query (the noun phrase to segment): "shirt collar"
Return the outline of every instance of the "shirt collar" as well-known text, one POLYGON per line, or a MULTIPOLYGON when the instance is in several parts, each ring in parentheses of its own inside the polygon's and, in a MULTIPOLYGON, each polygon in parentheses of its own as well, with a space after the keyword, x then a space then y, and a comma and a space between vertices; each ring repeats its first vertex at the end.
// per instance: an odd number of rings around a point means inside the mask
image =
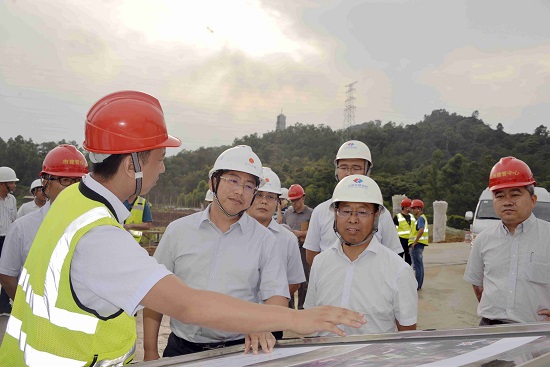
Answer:
POLYGON ((110 203, 115 211, 120 224, 124 223, 125 220, 129 217, 130 213, 124 205, 122 201, 113 193, 104 186, 97 181, 88 173, 82 180, 87 187, 103 197, 110 203))
MULTIPOLYGON (((232 231, 236 227, 241 229, 241 232, 245 233, 250 230, 252 230, 253 223, 257 220, 251 218, 245 211, 239 220, 231 225, 228 232, 232 231)), ((210 211, 213 204, 211 202, 206 209, 202 211, 197 225, 197 229, 202 223, 206 222, 218 228, 210 219, 210 211)))
MULTIPOLYGON (((535 224, 537 220, 537 219, 533 213, 531 213, 531 215, 523 222, 518 225, 515 230, 514 233, 515 234, 525 233, 529 231, 535 224)), ((505 235, 512 235, 502 221, 500 226, 501 230, 503 230, 505 235)))
MULTIPOLYGON (((365 250, 359 255, 356 261, 360 259, 370 252, 374 253, 376 255, 381 249, 381 244, 377 238, 374 234, 369 244, 365 250)), ((331 251, 335 251, 338 255, 348 260, 349 262, 349 259, 344 252, 342 246, 346 246, 341 243, 342 242, 338 242, 330 248, 331 251)))
POLYGON ((271 230, 278 233, 282 228, 279 223, 272 219, 267 227, 271 230))

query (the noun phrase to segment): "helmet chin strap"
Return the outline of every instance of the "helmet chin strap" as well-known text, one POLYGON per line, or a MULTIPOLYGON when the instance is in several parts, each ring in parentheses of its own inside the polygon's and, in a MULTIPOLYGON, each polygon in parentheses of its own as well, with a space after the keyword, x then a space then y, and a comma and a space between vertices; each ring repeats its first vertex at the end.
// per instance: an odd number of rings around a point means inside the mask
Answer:
POLYGON ((136 152, 132 152, 134 153, 131 153, 132 162, 134 167, 136 186, 133 196, 137 197, 141 193, 142 187, 143 172, 141 171, 141 167, 139 163, 138 156, 136 152))
POLYGON ((379 219, 380 218, 376 217, 374 222, 373 229, 370 234, 366 236, 366 238, 362 241, 358 243, 352 243, 345 240, 344 239, 338 231, 336 225, 336 218, 333 224, 333 231, 334 229, 336 235, 341 242, 346 245, 352 247, 360 246, 370 241, 378 230, 378 221, 379 219))
POLYGON ((220 181, 218 174, 218 172, 215 172, 216 176, 212 177, 213 190, 212 191, 214 200, 219 208, 220 208, 223 214, 228 217, 240 217, 249 209, 253 202, 255 197, 255 194, 248 208, 242 210, 235 214, 228 213, 223 207, 221 204, 217 195, 217 192, 220 181), (214 185, 214 178, 216 178, 215 183, 214 185))

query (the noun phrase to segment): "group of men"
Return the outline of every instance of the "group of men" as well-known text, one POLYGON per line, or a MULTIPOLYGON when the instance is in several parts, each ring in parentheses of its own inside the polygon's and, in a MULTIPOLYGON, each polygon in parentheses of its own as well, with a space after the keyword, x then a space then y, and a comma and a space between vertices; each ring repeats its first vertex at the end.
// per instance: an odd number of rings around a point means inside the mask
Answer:
MULTIPOLYGON (((304 188, 294 184, 287 192, 292 205, 283 215, 281 224, 273 218, 283 194, 280 179, 248 146, 237 146, 224 151, 215 161, 208 177, 212 200, 205 210, 169 223, 153 258, 134 239, 123 224, 131 214, 124 202, 148 193, 164 171, 165 148, 181 146, 180 140, 168 135, 160 102, 153 97, 142 92, 124 91, 104 96, 92 106, 86 118, 84 146, 92 163, 89 174, 83 157, 74 158, 78 173, 42 170, 43 191, 50 200, 36 215, 42 224, 35 233, 23 233, 34 238, 26 259, 15 263, 21 276, 10 279, 15 300, 0 353, 0 365, 111 365, 129 363, 134 355, 136 334, 134 313, 144 307, 144 359, 159 359, 158 336, 162 315, 170 316, 171 332, 163 356, 174 356, 244 343, 245 352, 270 352, 283 329, 301 334, 336 335, 391 332, 416 329, 418 306, 417 292, 423 280, 422 252, 429 236, 421 200, 411 202, 415 225, 407 239, 416 273, 400 255, 405 251, 389 211, 384 207, 381 189, 369 176, 373 165, 369 148, 360 141, 347 141, 339 149, 334 162, 337 184, 332 197, 312 210, 306 206, 304 188), (288 308, 289 297, 299 288, 303 289, 303 310, 288 308), (311 265, 309 284, 305 284, 304 264, 311 265)), ((502 181, 503 172, 517 172, 495 165, 489 182, 502 216, 503 229, 477 237, 464 279, 472 283, 479 300, 482 322, 522 322, 550 320, 550 280, 547 273, 550 253, 547 241, 550 224, 536 219, 529 210, 537 200, 529 190, 535 179, 514 181, 512 188, 502 181), (493 302, 500 302, 498 312, 490 312, 493 302), (506 249, 496 246, 502 240, 507 242, 506 249)), ((0 199, 7 201, 3 192, 11 186, 0 185, 0 199)), ((0 272, 5 264, 0 257, 0 272)))
POLYGON ((401 244, 403 251, 403 256, 406 263, 413 266, 415 272, 415 276, 418 284, 418 291, 422 288, 424 277, 423 250, 429 243, 429 234, 428 221, 424 213, 424 204, 422 200, 418 199, 413 200, 406 198, 401 201, 401 212, 397 213, 393 218, 401 244))

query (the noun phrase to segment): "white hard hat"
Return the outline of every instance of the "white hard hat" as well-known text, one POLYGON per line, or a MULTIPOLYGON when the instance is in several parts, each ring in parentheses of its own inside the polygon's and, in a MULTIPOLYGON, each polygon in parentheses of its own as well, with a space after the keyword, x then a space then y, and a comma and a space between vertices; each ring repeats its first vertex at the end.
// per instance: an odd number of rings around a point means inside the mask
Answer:
POLYGON ((351 175, 342 179, 335 187, 330 208, 334 210, 335 203, 340 202, 348 202, 371 203, 383 206, 383 199, 381 191, 377 183, 369 177, 362 175, 351 175))
POLYGON ((280 197, 283 199, 289 200, 288 193, 288 188, 281 188, 281 193, 280 197))
POLYGON ((370 150, 367 145, 360 141, 356 140, 352 140, 344 143, 339 149, 333 164, 338 165, 338 160, 343 159, 362 159, 367 160, 372 167, 372 160, 370 150))
POLYGON ((265 183, 258 191, 270 192, 280 195, 282 193, 281 189, 281 185, 279 177, 268 167, 264 167, 262 172, 265 183))
POLYGON ((205 196, 205 201, 207 201, 212 202, 213 200, 213 194, 211 190, 209 189, 208 189, 205 196))
POLYGON ((262 164, 259 158, 248 145, 240 145, 228 149, 221 153, 219 157, 216 160, 213 167, 209 172, 209 177, 210 179, 215 171, 223 170, 238 171, 248 173, 258 178, 260 182, 260 188, 265 182, 262 176, 262 164))
POLYGON ((35 188, 42 187, 42 181, 41 179, 37 179, 33 181, 30 187, 30 193, 33 194, 33 192, 32 192, 35 188))
POLYGON ((19 181, 14 170, 9 167, 5 166, 1 166, 3 167, 0 167, 0 182, 15 182, 19 181))

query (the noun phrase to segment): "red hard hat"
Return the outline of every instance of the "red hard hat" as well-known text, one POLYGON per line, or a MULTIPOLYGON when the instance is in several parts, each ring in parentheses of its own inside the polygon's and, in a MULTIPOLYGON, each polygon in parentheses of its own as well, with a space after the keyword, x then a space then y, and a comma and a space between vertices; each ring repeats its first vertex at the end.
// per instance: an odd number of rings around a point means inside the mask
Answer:
POLYGON ((85 124, 85 140, 82 147, 91 152, 106 154, 120 154, 137 152, 167 147, 178 147, 182 144, 180 140, 167 134, 163 111, 159 102, 156 98, 146 93, 135 91, 121 91, 107 95, 95 103, 89 111, 85 124))
POLYGON ((524 162, 514 157, 509 156, 500 159, 493 167, 490 173, 489 184, 489 189, 493 191, 505 188, 520 187, 526 186, 532 184, 536 185, 536 182, 528 165, 524 162))
POLYGON ((45 157, 40 175, 48 174, 56 176, 69 177, 80 177, 85 176, 88 172, 88 165, 86 159, 82 153, 77 150, 75 146, 67 144, 62 144, 52 149, 45 157))
POLYGON ((401 201, 401 207, 411 207, 411 200, 412 199, 406 198, 401 201))
POLYGON ((288 196, 289 200, 295 200, 300 198, 305 195, 305 192, 301 185, 297 184, 292 184, 288 190, 288 196))
POLYGON ((424 203, 419 199, 416 199, 412 200, 412 201, 410 206, 413 207, 417 207, 424 208, 424 203))

